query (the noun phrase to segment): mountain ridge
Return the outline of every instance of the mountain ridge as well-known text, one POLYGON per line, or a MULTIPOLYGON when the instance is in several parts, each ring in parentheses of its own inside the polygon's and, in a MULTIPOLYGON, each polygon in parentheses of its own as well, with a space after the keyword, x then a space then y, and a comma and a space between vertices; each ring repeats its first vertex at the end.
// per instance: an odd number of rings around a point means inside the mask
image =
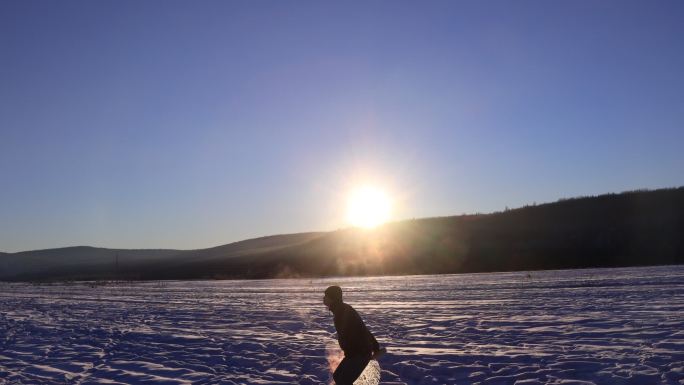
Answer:
POLYGON ((249 239, 204 249, 185 250, 165 249, 114 249, 78 246, 0 254, 0 280, 113 279, 189 279, 268 278, 400 274, 427 274, 666 264, 684 264, 684 187, 654 190, 641 190, 566 199, 491 213, 424 218, 387 223, 373 230, 350 228, 326 232, 313 232, 273 235, 249 239))

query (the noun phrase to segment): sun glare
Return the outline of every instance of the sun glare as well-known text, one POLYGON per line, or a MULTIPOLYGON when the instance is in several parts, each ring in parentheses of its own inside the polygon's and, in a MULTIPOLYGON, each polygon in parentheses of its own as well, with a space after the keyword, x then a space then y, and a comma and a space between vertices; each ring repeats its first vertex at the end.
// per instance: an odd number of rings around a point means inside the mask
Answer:
POLYGON ((389 220, 390 216, 391 203, 387 195, 382 191, 373 187, 366 186, 357 189, 352 192, 348 198, 347 213, 347 220, 351 225, 370 229, 375 227, 389 220))

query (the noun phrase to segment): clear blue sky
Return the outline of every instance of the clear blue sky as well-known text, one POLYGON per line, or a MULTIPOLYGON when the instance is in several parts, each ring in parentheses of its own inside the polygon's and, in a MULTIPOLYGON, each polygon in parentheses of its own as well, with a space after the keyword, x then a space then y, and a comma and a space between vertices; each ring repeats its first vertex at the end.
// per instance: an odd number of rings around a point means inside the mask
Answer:
POLYGON ((331 2, 311 1, 0 1, 0 250, 5 252, 75 245, 127 248, 202 248, 263 235, 344 228, 344 198, 349 187, 363 181, 381 185, 396 199, 394 219, 493 211, 564 197, 684 185, 684 1, 433 1, 331 2))

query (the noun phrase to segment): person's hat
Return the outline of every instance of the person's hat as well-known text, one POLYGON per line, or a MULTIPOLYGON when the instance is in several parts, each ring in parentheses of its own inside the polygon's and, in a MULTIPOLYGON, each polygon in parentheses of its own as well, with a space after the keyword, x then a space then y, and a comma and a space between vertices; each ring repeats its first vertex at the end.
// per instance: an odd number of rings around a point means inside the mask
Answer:
POLYGON ((338 286, 329 286, 325 291, 325 296, 326 296, 337 302, 341 302, 342 300, 342 289, 338 286))

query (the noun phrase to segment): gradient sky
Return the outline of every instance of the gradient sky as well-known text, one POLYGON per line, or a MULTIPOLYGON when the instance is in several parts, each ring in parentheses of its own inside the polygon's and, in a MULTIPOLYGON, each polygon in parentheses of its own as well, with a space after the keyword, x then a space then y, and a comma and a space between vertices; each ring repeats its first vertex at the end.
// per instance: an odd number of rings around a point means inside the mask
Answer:
POLYGON ((345 228, 345 198, 349 188, 364 182, 381 186, 395 199, 394 219, 487 212, 565 197, 684 185, 684 2, 680 1, 390 1, 374 2, 268 1, 0 1, 0 250, 4 252, 77 245, 123 248, 202 248, 263 235, 345 228))

